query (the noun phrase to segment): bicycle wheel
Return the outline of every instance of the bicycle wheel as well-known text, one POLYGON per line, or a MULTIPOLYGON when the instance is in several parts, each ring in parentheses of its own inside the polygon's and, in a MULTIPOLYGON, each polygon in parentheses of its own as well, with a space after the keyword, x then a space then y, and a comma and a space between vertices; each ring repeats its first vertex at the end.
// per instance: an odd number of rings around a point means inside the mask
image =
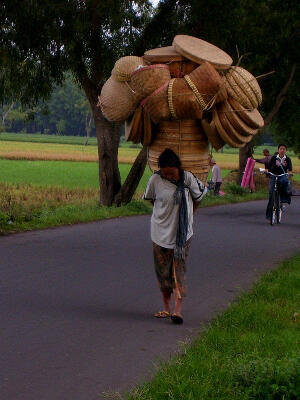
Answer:
POLYGON ((275 191, 272 196, 271 203, 271 205, 270 209, 271 207, 270 220, 270 224, 273 225, 274 225, 276 218, 276 206, 275 195, 275 191))
POLYGON ((281 223, 282 213, 282 207, 280 203, 280 197, 279 193, 277 193, 276 200, 276 219, 278 224, 281 223))

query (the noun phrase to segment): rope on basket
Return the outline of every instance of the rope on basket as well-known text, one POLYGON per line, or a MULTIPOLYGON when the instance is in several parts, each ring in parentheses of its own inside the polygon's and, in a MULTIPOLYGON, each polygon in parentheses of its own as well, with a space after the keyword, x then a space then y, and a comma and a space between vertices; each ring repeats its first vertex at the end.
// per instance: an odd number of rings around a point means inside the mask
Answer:
POLYGON ((177 119, 177 117, 173 106, 172 95, 172 90, 175 79, 176 78, 174 78, 170 80, 168 87, 168 104, 171 115, 173 119, 177 119))
POLYGON ((200 105, 202 110, 206 110, 207 109, 207 105, 204 100, 200 93, 199 92, 197 88, 191 79, 188 75, 185 75, 184 78, 188 85, 190 87, 194 94, 197 100, 200 105))

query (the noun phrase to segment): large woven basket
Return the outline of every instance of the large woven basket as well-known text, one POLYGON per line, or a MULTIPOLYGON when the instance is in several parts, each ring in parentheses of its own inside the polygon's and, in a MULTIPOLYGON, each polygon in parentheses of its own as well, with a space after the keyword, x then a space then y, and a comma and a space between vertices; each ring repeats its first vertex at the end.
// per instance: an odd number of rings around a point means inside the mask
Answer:
POLYGON ((146 66, 138 69, 132 73, 131 77, 130 86, 139 99, 141 100, 147 97, 157 89, 163 85, 170 80, 170 73, 168 65, 164 64, 156 64, 154 65, 146 66))
POLYGON ((191 172, 197 176, 201 181, 206 182, 209 169, 209 147, 207 139, 201 127, 201 122, 197 120, 175 120, 161 122, 157 127, 155 139, 149 148, 148 157, 148 163, 151 169, 155 171, 159 170, 158 163, 159 155, 167 148, 171 148, 181 159, 183 169, 191 172))
POLYGON ((204 110, 212 108, 214 104, 218 102, 223 101, 227 98, 227 93, 225 89, 223 81, 221 77, 217 72, 213 66, 207 62, 205 62, 189 74, 185 78, 187 82, 195 93, 198 98, 200 103, 202 103, 202 109, 204 110))
POLYGON ((141 102, 141 104, 150 117, 152 121, 156 124, 162 121, 166 120, 170 120, 171 115, 168 103, 168 90, 169 82, 166 82, 165 84, 152 93, 141 102))
POLYGON ((120 82, 110 77, 103 86, 102 89, 98 104, 101 108, 104 117, 110 121, 125 121, 135 110, 138 104, 138 100, 133 93, 127 83, 120 82))
POLYGON ((113 76, 115 80, 122 82, 126 81, 130 81, 132 72, 137 69, 140 65, 144 65, 144 61, 143 58, 135 56, 125 56, 116 61, 116 62, 112 71, 112 76, 113 76))
POLYGON ((181 78, 174 78, 170 83, 168 90, 168 101, 171 114, 174 119, 201 119, 203 115, 203 110, 195 94, 187 83, 185 79, 181 78))

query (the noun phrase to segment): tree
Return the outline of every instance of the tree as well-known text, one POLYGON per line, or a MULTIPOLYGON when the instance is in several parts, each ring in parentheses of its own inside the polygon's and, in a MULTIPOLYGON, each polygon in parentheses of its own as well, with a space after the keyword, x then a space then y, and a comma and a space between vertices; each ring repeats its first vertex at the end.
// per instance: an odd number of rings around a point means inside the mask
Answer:
MULTIPOLYGON (((188 34, 202 38, 216 45, 229 53, 237 64, 240 55, 245 55, 241 61, 241 66, 247 69, 255 76, 275 71, 275 73, 259 80, 263 94, 263 103, 260 110, 265 119, 266 126, 272 123, 272 130, 274 137, 288 143, 298 153, 300 149, 299 131, 300 127, 299 107, 300 99, 299 91, 300 77, 298 68, 300 54, 298 50, 300 38, 300 2, 296 0, 281 1, 277 0, 216 0, 212 2, 201 0, 179 0, 175 2, 166 0, 160 3, 165 7, 173 2, 173 8, 180 17, 179 26, 174 20, 167 24, 172 31, 171 35, 177 32, 188 34)), ((240 167, 242 171, 246 162, 246 157, 251 153, 254 141, 240 151, 240 167)))
MULTIPOLYGON (((147 0, 127 1, 110 0, 105 2, 98 0, 46 0, 42 2, 35 0, 25 0, 21 2, 14 0, 3 0, 1 4, 1 32, 0 39, 1 68, 7 70, 6 79, 9 83, 9 93, 12 98, 16 98, 20 103, 34 105, 41 99, 47 99, 54 86, 62 83, 65 71, 70 71, 84 91, 90 105, 95 125, 98 142, 100 193, 100 202, 105 205, 111 205, 121 189, 121 182, 118 167, 118 150, 121 128, 121 124, 108 122, 103 116, 97 104, 101 89, 111 70, 116 59, 125 54, 135 54, 134 46, 138 39, 139 33, 149 19, 150 5, 147 0)), ((145 158, 138 158, 133 170, 145 170, 145 158)), ((126 185, 137 186, 138 182, 131 172, 126 185)), ((118 203, 123 202, 122 196, 118 195, 118 203)), ((0 97, 4 97, 3 91, 0 97)))

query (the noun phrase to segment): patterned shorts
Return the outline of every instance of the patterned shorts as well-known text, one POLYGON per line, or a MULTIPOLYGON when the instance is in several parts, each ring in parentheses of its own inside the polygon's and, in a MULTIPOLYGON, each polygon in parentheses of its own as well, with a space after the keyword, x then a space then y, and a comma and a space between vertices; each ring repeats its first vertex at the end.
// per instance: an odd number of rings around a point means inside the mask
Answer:
POLYGON ((153 242, 152 243, 153 247, 153 251, 155 270, 157 277, 160 289, 163 292, 167 292, 172 293, 176 286, 182 296, 186 295, 185 277, 186 273, 186 263, 189 250, 191 242, 191 238, 187 242, 185 250, 185 260, 176 261, 174 266, 174 249, 170 249, 162 247, 153 242))

